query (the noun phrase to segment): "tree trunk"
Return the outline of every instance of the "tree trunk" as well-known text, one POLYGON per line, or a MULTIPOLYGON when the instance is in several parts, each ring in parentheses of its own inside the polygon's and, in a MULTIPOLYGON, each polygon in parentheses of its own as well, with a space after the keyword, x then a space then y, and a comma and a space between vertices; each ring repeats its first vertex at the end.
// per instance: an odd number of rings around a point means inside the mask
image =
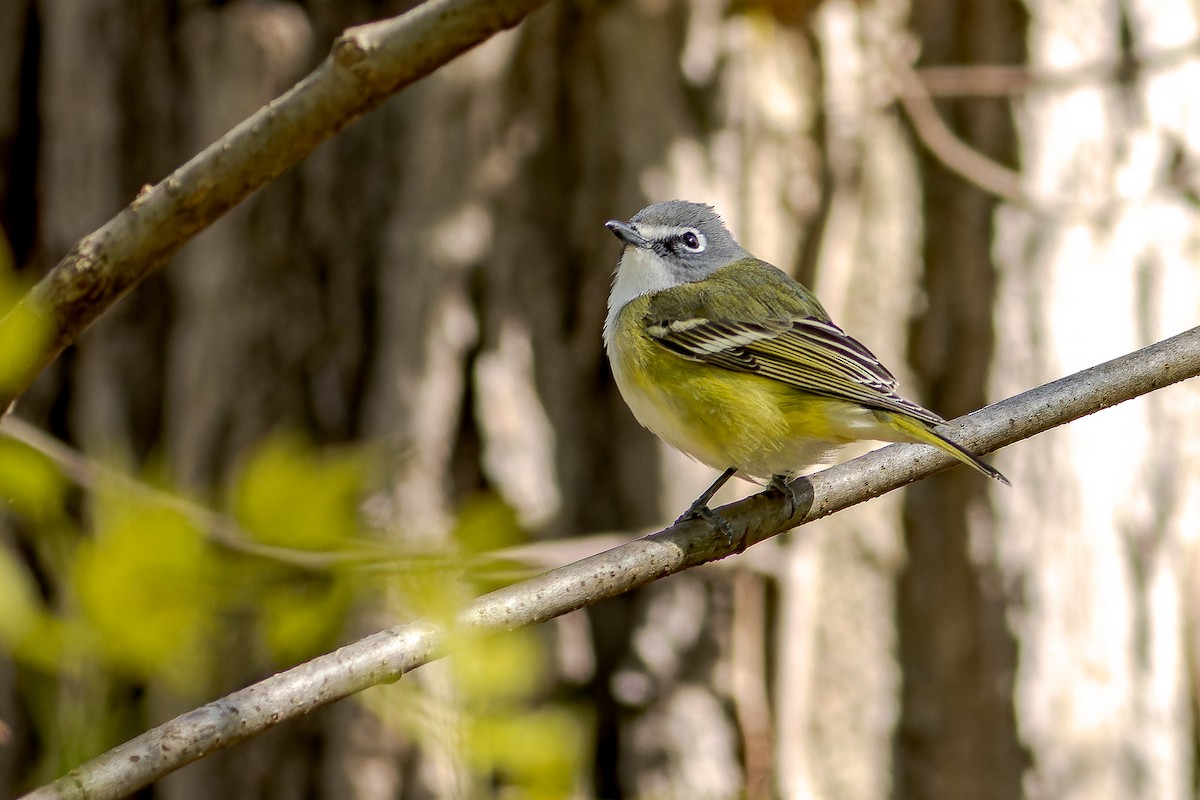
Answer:
MULTIPOLYGON (((911 487, 905 499, 905 547, 909 556, 897 584, 899 651, 902 672, 900 721, 896 734, 896 793, 902 797, 972 797, 1001 799, 1020 797, 1028 757, 1019 738, 1011 699, 1018 645, 1006 623, 1007 601, 996 565, 979 553, 995 537, 990 510, 1021 502, 1022 481, 1014 479, 1018 491, 1009 491, 964 470, 955 470, 911 487)), ((989 401, 987 379, 996 348, 991 319, 995 274, 990 253, 992 220, 998 200, 924 151, 921 155, 924 239, 923 311, 914 322, 909 351, 926 387, 926 403, 949 418, 969 411, 989 401)), ((920 66, 1020 64, 1023 56, 1024 14, 1015 4, 930 0, 913 4, 912 25, 922 44, 920 66)), ((1012 167, 1016 148, 1010 108, 1005 99, 968 97, 938 103, 938 111, 961 139, 984 156, 1012 167)))
MULTIPOLYGON (((1192 488, 1200 474, 1193 450, 1200 393, 1194 384, 1183 384, 1047 434, 1008 454, 1004 464, 1015 485, 1028 487, 1027 501, 996 505, 995 532, 981 552, 998 567, 1009 604, 1007 623, 1021 644, 1012 699, 1022 741, 1034 757, 1024 785, 1029 796, 1065 798, 1172 798, 1193 796, 1193 724, 1186 706, 1192 690, 1185 670, 1184 621, 1194 613, 1185 590, 1199 520, 1192 488)), ((1192 49, 1200 23, 1192 3, 1117 5, 1031 3, 1029 66, 1049 78, 1030 92, 1023 106, 1021 159, 1033 210, 1004 206, 996 217, 998 363, 992 383, 1002 395, 1149 343, 1195 324, 1198 266, 1194 232, 1200 218, 1180 165, 1194 164, 1200 150, 1194 119, 1200 99, 1193 80, 1200 60, 1192 49)))

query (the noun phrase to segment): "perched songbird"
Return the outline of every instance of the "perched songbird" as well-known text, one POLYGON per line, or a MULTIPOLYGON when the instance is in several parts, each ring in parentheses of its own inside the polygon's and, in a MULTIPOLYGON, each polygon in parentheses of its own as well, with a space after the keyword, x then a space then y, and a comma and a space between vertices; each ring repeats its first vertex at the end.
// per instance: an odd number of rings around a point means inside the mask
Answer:
POLYGON ((839 328, 809 290, 775 267, 754 257, 736 242, 712 207, 678 200, 648 206, 627 222, 611 220, 605 224, 624 244, 610 294, 603 338, 617 386, 638 421, 668 444, 724 474, 679 518, 706 517, 729 530, 706 506, 713 495, 733 474, 770 481, 767 486, 796 503, 787 482, 804 468, 827 460, 840 446, 863 439, 931 444, 984 474, 1007 484, 1005 476, 935 428, 946 420, 897 394, 895 378, 866 347, 839 328))

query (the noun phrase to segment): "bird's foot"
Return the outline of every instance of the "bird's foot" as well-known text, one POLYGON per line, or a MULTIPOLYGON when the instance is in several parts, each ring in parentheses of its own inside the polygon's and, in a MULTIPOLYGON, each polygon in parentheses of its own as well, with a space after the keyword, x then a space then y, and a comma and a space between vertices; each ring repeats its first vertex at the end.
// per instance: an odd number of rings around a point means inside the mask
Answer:
POLYGON ((698 500, 682 515, 675 521, 676 525, 692 520, 697 519, 705 521, 724 536, 728 547, 736 546, 735 553, 742 553, 745 549, 744 536, 740 538, 736 536, 732 527, 725 518, 708 508, 706 504, 702 503, 698 500))
POLYGON ((773 475, 766 487, 765 492, 778 494, 783 496, 786 504, 786 509, 785 513, 786 517, 790 519, 795 513, 799 505, 799 499, 787 476, 783 475, 773 475))
POLYGON ((693 519, 701 519, 707 522, 726 537, 727 547, 737 545, 736 553, 741 553, 745 548, 744 536, 740 537, 735 536, 733 529, 729 522, 708 508, 708 503, 717 492, 736 472, 736 468, 730 467, 723 472, 693 503, 685 513, 676 520, 676 524, 693 519))

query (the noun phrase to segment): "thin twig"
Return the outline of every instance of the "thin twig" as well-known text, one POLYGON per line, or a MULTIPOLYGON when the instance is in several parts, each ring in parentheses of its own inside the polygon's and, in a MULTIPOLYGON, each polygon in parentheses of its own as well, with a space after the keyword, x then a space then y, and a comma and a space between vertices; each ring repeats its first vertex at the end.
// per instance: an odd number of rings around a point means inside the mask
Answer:
POLYGON ((72 483, 86 490, 117 489, 139 502, 172 510, 182 515, 215 544, 232 552, 272 561, 295 568, 316 572, 369 566, 386 569, 393 576, 402 565, 415 570, 428 571, 453 558, 457 570, 465 570, 473 577, 485 577, 491 581, 517 580, 616 546, 636 535, 629 533, 600 533, 567 539, 535 542, 480 552, 467 556, 447 550, 415 550, 381 542, 361 542, 335 550, 310 551, 258 542, 230 516, 186 497, 151 485, 134 476, 89 457, 14 414, 0 420, 0 434, 30 447, 52 461, 72 483))
POLYGON ((0 421, 0 433, 37 451, 51 460, 69 480, 82 488, 95 491, 105 488, 116 489, 141 502, 174 511, 184 517, 217 544, 234 552, 265 559, 307 570, 323 571, 334 567, 396 559, 397 555, 377 548, 363 547, 332 552, 312 551, 263 544, 255 541, 233 518, 180 495, 159 489, 119 470, 106 465, 81 453, 18 417, 11 415, 0 421))
POLYGON ((1118 205, 1134 198, 1117 198, 1086 204, 1076 199, 1034 198, 1024 189, 1020 174, 983 154, 959 137, 943 119, 934 102, 934 97, 1016 97, 1032 91, 1059 91, 1089 84, 1117 84, 1133 80, 1144 70, 1170 68, 1196 57, 1200 49, 1200 41, 1191 41, 1178 46, 1135 55, 1127 62, 1101 62, 1055 72, 1038 72, 1026 66, 1008 65, 938 65, 915 68, 910 64, 918 52, 914 44, 891 60, 891 71, 897 83, 896 95, 922 145, 947 168, 974 185, 1012 204, 1032 209, 1044 216, 1066 219, 1096 219, 1113 213, 1118 205))
POLYGON ((925 92, 933 98, 963 98, 1012 97, 1022 95, 1035 85, 1035 78, 1029 67, 1024 65, 1002 65, 975 64, 971 65, 930 65, 918 67, 914 70, 925 92))
MULTIPOLYGON (((450 634, 422 620, 379 632, 187 713, 113 749, 26 796, 30 800, 85 797, 94 800, 121 797, 143 787, 186 764, 373 685, 388 682, 446 652, 450 634)), ((731 555, 737 548, 706 523, 695 519, 478 598, 458 616, 459 626, 484 631, 506 630, 539 623, 615 596, 674 573, 731 555)), ((1200 374, 1200 327, 1037 388, 956 420, 948 432, 975 452, 986 453, 1124 401, 1200 374)), ((779 494, 759 494, 718 510, 735 534, 750 545, 953 466, 955 460, 930 446, 893 445, 794 482, 800 500, 789 518, 779 494)))
POLYGON ((1013 204, 1023 206, 1030 205, 1030 199, 1024 191, 1019 173, 1004 166, 986 156, 962 140, 942 119, 924 83, 906 64, 897 62, 894 71, 899 84, 898 98, 923 145, 949 169, 985 190, 1013 204))
POLYGON ((1034 90, 1059 90, 1088 85, 1121 83, 1143 71, 1171 68, 1196 57, 1200 52, 1200 40, 1193 40, 1175 46, 1130 54, 1129 60, 1109 59, 1053 71, 1038 70, 1026 65, 1006 64, 969 64, 923 65, 914 70, 927 93, 936 98, 961 97, 1018 97, 1034 90))

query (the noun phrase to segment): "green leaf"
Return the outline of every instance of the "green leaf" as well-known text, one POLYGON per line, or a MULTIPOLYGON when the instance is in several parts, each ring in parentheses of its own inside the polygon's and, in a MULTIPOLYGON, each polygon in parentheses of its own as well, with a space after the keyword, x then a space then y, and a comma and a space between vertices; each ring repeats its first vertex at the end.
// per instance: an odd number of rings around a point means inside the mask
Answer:
POLYGON ((23 292, 19 284, 12 275, 10 266, 0 263, 0 391, 11 391, 23 385, 41 358, 41 353, 51 337, 52 327, 50 321, 37 312, 29 302, 17 300, 23 292))
POLYGON ((201 535, 180 512, 101 493, 97 495, 95 539, 80 547, 74 575, 82 612, 90 624, 95 646, 110 663, 137 676, 161 676, 180 689, 188 687, 209 665, 205 644, 213 632, 220 596, 215 558, 201 535))
POLYGON ((52 328, 50 321, 34 311, 32 305, 20 300, 27 288, 16 276, 11 250, 5 237, 0 232, 0 392, 11 391, 23 385, 40 359, 40 354, 51 336, 52 328))
POLYGON ((23 565, 4 549, 0 549, 0 643, 6 646, 10 651, 39 625, 43 610, 33 579, 23 565))
POLYGON ((289 665, 301 662, 330 647, 341 630, 354 597, 354 587, 342 576, 331 578, 322 576, 317 578, 292 580, 274 587, 258 598, 267 646, 278 665, 289 665))
POLYGON ((47 456, 20 442, 0 435, 0 501, 11 509, 35 522, 47 522, 60 518, 63 513, 68 483, 56 465, 47 456))
POLYGON ((519 523, 515 510, 496 494, 482 493, 470 497, 459 510, 452 536, 465 553, 482 553, 523 543, 527 538, 519 523))
POLYGON ((243 468, 234 488, 234 512, 243 527, 262 543, 311 550, 329 550, 341 547, 357 532, 357 507, 363 493, 365 469, 362 453, 355 451, 318 454, 297 436, 278 435, 268 440, 255 451, 243 468))
POLYGON ((531 697, 545 685, 544 647, 537 633, 526 628, 503 633, 480 636, 456 642, 459 648, 450 659, 464 701, 476 708, 486 707, 501 703, 511 703, 531 697))
POLYGON ((468 727, 465 744, 468 758, 477 772, 495 772, 498 782, 509 784, 510 791, 503 796, 523 797, 537 800, 570 796, 583 758, 586 739, 583 715, 574 713, 562 707, 551 706, 535 710, 475 718, 468 727))

